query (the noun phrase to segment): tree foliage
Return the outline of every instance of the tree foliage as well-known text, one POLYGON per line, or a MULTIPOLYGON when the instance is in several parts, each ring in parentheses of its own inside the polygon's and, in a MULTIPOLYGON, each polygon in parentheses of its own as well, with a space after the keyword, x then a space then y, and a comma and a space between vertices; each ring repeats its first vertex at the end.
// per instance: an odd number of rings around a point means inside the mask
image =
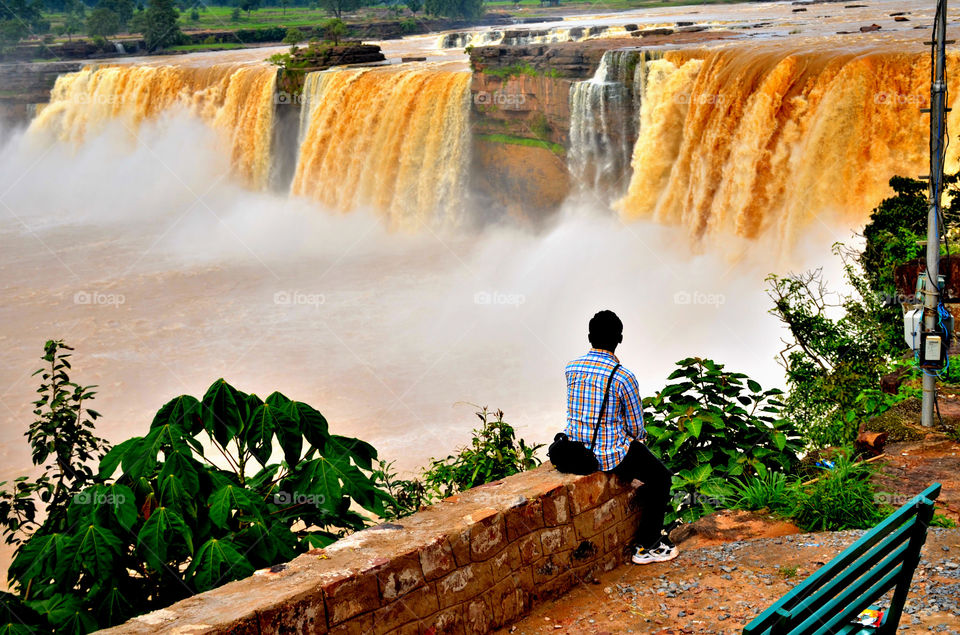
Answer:
POLYGON ((43 360, 46 365, 33 374, 42 376, 38 391, 39 397, 34 403, 35 420, 28 428, 26 436, 32 450, 32 463, 40 468, 40 474, 34 479, 23 476, 16 478, 7 490, 7 482, 0 482, 0 527, 8 544, 20 545, 40 528, 38 514, 47 516, 42 525, 49 530, 62 531, 68 527, 67 509, 72 499, 90 485, 100 482, 95 466, 111 446, 93 433, 94 423, 100 414, 87 406, 95 395, 94 386, 82 386, 69 380, 71 348, 59 339, 45 342, 43 360))
POLYGON ((121 26, 120 17, 113 11, 107 8, 99 7, 92 11, 87 19, 86 26, 86 31, 89 36, 96 38, 104 38, 112 36, 119 32, 121 26))
MULTIPOLYGON (((276 392, 264 399, 238 390, 220 378, 199 399, 185 394, 169 401, 157 413, 146 434, 123 441, 101 457, 95 450, 105 445, 91 435, 81 407, 93 393, 68 382, 59 343, 47 344, 51 371, 44 371, 43 399, 38 400, 38 419, 29 432, 37 465, 51 458, 72 466, 41 482, 49 515, 23 542, 8 571, 17 594, 0 595, 0 632, 14 633, 28 627, 36 632, 84 633, 111 625, 295 556, 308 548, 327 545, 345 533, 363 528, 369 521, 360 511, 383 517, 392 500, 373 478, 376 449, 361 440, 332 434, 323 415, 310 406, 276 392), (100 459, 97 472, 87 465, 87 459, 100 459)), ((21 504, 17 511, 7 495, 1 508, 6 514, 6 529, 28 530, 22 516, 35 526, 35 510, 21 504)))
POLYGON ((465 18, 476 18, 483 14, 483 0, 424 0, 423 7, 426 13, 433 15, 448 17, 465 18))
POLYGON ((142 28, 147 51, 154 51, 169 46, 177 44, 182 40, 183 36, 178 24, 179 14, 172 0, 149 0, 145 13, 142 28))
POLYGON ((688 358, 678 362, 668 381, 677 380, 652 396, 644 399, 647 445, 673 473, 673 510, 667 515, 667 524, 676 520, 692 521, 723 506, 726 498, 731 492, 728 484, 731 478, 755 473, 762 468, 786 472, 794 468, 802 443, 792 423, 782 416, 781 390, 762 389, 761 385, 744 374, 725 371, 723 365, 708 359, 688 358))
POLYGON ((353 11, 357 9, 361 6, 361 0, 319 0, 321 6, 330 13, 334 15, 338 19, 342 18, 344 13, 353 11))

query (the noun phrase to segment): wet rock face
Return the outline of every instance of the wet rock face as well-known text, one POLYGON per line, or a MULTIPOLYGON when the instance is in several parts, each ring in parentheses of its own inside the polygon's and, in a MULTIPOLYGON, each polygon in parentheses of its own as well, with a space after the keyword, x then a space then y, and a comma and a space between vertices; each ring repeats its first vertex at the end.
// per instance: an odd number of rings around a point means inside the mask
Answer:
POLYGON ((324 549, 314 549, 282 567, 273 567, 104 631, 115 635, 166 632, 215 633, 486 633, 510 623, 535 607, 627 561, 627 550, 642 512, 635 488, 602 471, 588 476, 561 475, 549 465, 466 491, 394 523, 382 524, 349 536, 324 549))

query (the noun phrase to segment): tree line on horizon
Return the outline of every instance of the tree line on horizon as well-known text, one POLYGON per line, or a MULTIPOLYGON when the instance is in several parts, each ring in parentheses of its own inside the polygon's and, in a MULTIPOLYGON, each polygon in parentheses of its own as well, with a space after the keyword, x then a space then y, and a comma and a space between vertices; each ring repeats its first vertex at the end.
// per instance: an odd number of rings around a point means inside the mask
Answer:
POLYGON ((49 42, 54 34, 71 40, 74 35, 85 34, 99 42, 121 33, 143 33, 149 51, 181 43, 183 38, 179 23, 182 12, 195 22, 208 7, 234 7, 231 22, 239 21, 241 12, 251 13, 263 7, 281 7, 284 11, 291 7, 303 7, 325 11, 337 18, 361 8, 380 5, 393 7, 397 10, 404 5, 414 15, 421 11, 434 16, 456 18, 476 18, 483 14, 483 0, 215 0, 208 2, 196 0, 100 0, 92 2, 85 0, 12 0, 0 4, 0 51, 28 38, 42 36, 49 42), (50 19, 53 14, 63 20, 54 27, 50 19))

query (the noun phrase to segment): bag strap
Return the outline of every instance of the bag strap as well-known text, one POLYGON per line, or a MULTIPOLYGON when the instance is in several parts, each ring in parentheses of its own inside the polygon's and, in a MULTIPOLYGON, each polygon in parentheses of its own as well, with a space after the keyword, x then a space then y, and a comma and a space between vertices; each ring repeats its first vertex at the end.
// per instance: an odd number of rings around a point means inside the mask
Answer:
POLYGON ((620 367, 619 363, 614 366, 607 380, 603 398, 600 407, 600 411, 595 428, 590 447, 591 452, 596 444, 599 431, 606 405, 608 401, 609 391, 612 380, 615 374, 620 367))

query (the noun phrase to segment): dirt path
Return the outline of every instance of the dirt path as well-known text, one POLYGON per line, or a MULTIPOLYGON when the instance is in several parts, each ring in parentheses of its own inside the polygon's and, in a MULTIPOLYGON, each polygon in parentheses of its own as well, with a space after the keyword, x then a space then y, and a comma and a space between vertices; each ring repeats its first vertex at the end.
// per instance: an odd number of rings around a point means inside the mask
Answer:
MULTIPOLYGON (((530 616, 499 633, 531 634, 564 633, 574 634, 637 633, 685 634, 690 633, 739 633, 747 622, 863 534, 859 530, 826 534, 808 534, 735 542, 720 546, 686 550, 673 562, 641 566, 626 565, 604 575, 595 583, 577 588, 558 601, 535 610, 530 616)), ((960 634, 960 529, 931 528, 901 624, 900 633, 931 633, 960 634)))

